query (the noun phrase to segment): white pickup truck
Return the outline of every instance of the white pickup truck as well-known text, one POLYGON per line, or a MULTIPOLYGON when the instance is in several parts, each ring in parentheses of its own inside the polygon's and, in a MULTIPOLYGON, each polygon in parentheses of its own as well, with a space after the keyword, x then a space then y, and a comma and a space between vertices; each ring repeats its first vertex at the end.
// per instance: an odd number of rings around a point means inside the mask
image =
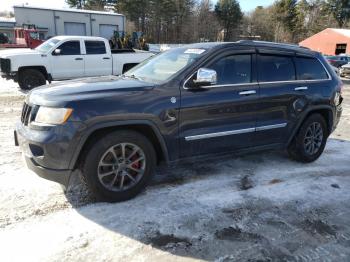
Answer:
POLYGON ((111 50, 107 39, 99 37, 71 36, 57 36, 48 40, 33 50, 28 49, 24 50, 6 50, 0 51, 0 73, 3 78, 12 79, 17 82, 22 89, 31 89, 38 86, 46 84, 46 81, 71 79, 85 77, 109 75, 120 75, 134 66, 153 55, 151 52, 130 50, 111 50))

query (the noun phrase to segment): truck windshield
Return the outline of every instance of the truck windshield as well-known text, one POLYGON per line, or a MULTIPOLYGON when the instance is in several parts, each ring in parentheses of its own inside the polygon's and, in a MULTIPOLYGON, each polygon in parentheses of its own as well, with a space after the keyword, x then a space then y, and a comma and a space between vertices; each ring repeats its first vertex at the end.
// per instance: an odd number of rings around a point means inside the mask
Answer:
POLYGON ((56 39, 50 39, 46 41, 34 49, 42 53, 46 53, 54 46, 60 41, 56 39))
POLYGON ((124 75, 127 77, 131 77, 140 79, 148 82, 157 83, 161 83, 169 79, 181 70, 186 66, 191 64, 198 60, 207 49, 189 48, 181 48, 171 49, 165 52, 152 57, 150 59, 146 60, 130 70, 124 75))

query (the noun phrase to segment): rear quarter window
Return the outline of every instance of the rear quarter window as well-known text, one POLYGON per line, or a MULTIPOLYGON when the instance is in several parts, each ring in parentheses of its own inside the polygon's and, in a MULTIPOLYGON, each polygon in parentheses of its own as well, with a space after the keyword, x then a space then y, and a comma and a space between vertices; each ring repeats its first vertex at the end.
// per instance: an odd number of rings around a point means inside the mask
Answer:
POLYGON ((292 57, 291 56, 271 55, 258 55, 258 71, 259 81, 262 82, 288 81, 296 80, 295 73, 295 69, 292 57))
POLYGON ((322 80, 327 79, 329 78, 327 73, 325 69, 319 60, 314 58, 296 57, 295 60, 296 67, 297 73, 297 79, 300 80, 322 80))

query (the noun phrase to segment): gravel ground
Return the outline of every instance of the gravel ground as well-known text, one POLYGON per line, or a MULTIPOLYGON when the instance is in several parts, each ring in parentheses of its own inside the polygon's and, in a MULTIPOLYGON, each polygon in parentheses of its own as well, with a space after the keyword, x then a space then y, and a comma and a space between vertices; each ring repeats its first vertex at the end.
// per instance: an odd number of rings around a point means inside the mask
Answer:
POLYGON ((184 164, 178 167, 159 169, 150 187, 135 199, 122 203, 93 203, 88 197, 83 187, 78 183, 65 195, 60 186, 38 177, 24 166, 19 149, 13 145, 13 127, 19 116, 25 94, 18 90, 17 85, 11 81, 0 80, 0 203, 0 261, 160 261, 197 260, 238 261, 350 261, 350 164, 350 80, 345 80, 344 94, 345 98, 343 118, 338 128, 329 140, 325 152, 319 160, 310 164, 300 164, 289 160, 284 153, 266 152, 243 156, 222 158, 207 162, 199 162, 194 165, 184 164))

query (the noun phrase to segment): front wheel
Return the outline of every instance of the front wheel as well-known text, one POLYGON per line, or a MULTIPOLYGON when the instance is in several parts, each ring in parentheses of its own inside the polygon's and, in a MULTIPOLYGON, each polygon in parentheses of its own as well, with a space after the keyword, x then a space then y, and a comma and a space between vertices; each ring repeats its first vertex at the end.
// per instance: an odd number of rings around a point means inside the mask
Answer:
POLYGON ((21 71, 20 71, 18 80, 20 88, 24 90, 30 90, 36 87, 47 84, 46 83, 46 79, 44 75, 39 71, 35 69, 25 69, 21 71))
POLYGON ((291 158, 297 161, 302 162, 312 162, 318 159, 324 150, 328 136, 328 132, 326 123, 323 117, 319 114, 313 114, 304 121, 299 130, 288 149, 288 152, 291 158))
POLYGON ((82 171, 83 177, 89 189, 98 200, 111 202, 124 201, 132 198, 144 189, 151 177, 154 171, 156 163, 156 154, 153 146, 148 139, 138 132, 128 130, 116 131, 108 134, 98 140, 94 144, 90 146, 82 165, 82 171))

